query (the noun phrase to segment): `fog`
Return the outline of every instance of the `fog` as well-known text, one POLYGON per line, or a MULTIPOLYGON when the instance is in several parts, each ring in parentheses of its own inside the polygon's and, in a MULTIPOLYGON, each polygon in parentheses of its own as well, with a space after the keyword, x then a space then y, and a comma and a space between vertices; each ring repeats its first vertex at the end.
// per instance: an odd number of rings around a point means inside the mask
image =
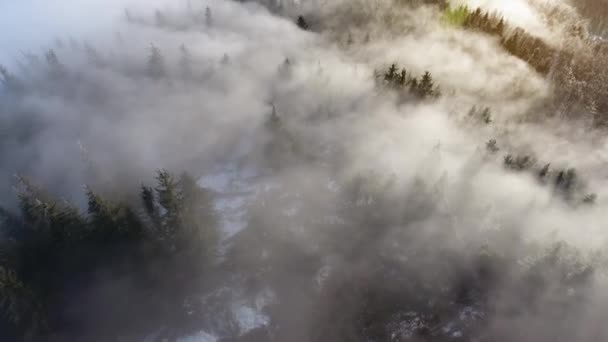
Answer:
MULTIPOLYGON (((10 13, 0 24, 0 60, 18 80, 22 90, 0 89, 0 179, 0 204, 14 208, 11 179, 14 174, 24 174, 59 196, 84 207, 83 186, 87 184, 109 194, 135 188, 152 178, 156 169, 185 170, 203 181, 237 168, 237 178, 252 172, 251 185, 256 190, 242 209, 259 213, 273 235, 293 224, 293 243, 298 249, 317 252, 325 247, 324 263, 336 272, 362 272, 368 265, 360 259, 386 253, 389 259, 442 258, 445 251, 466 264, 474 250, 487 248, 522 265, 539 256, 534 253, 562 241, 573 248, 576 259, 596 266, 593 280, 567 312, 553 315, 555 303, 568 295, 556 287, 534 298, 534 307, 511 311, 509 305, 523 305, 516 267, 504 268, 483 328, 485 338, 504 341, 596 341, 608 338, 608 330, 599 322, 607 316, 603 256, 607 241, 608 206, 605 167, 608 163, 606 134, 580 121, 556 118, 549 113, 554 84, 523 61, 503 50, 495 37, 441 24, 439 9, 430 6, 408 7, 389 0, 324 1, 272 2, 133 0, 41 1, 30 0, 0 4, 0 13, 10 13), (336 239, 311 223, 311 219, 337 216, 341 192, 363 175, 372 175, 381 197, 377 210, 361 211, 389 222, 352 260, 331 249, 336 239), (417 101, 378 86, 374 73, 393 63, 418 76, 429 70, 443 94, 435 100, 417 101), (533 172, 516 172, 503 166, 506 154, 528 154, 556 169, 574 167, 580 180, 567 201, 556 189, 539 181, 533 172), (299 151, 272 164, 264 148, 272 139, 264 126, 274 112, 297 145, 299 151), (300 201, 292 217, 275 217, 287 203, 257 209, 258 201, 282 202, 267 184, 273 184, 300 201), (469 115, 472 106, 492 108, 492 124, 485 124, 469 115), (157 76, 149 58, 152 45, 162 53, 162 69, 157 76), (307 32, 294 23, 302 13, 312 26, 307 32), (52 47, 59 63, 47 63, 44 54, 52 47), (595 193, 594 205, 582 205, 584 196, 595 193), (494 138, 500 150, 491 153, 486 146, 494 138)), ((549 20, 547 9, 558 7, 575 22, 581 19, 567 3, 553 0, 481 1, 452 1, 499 12, 508 22, 550 42, 563 42, 567 27, 549 20)), ((289 331, 279 334, 279 340, 312 341, 308 329, 316 314, 299 299, 293 298, 289 315, 302 315, 301 323, 284 322, 289 331)), ((413 277, 436 273, 436 269, 417 265, 413 277)), ((551 283, 557 275, 546 274, 544 281, 551 283)), ((225 242, 237 232, 225 232, 225 242)))

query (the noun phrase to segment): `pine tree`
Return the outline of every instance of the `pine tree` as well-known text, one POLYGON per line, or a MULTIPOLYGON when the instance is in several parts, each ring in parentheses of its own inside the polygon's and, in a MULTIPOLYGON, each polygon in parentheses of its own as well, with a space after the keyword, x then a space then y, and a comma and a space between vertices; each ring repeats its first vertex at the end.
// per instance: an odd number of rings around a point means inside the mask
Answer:
POLYGON ((497 141, 495 139, 491 139, 486 143, 486 147, 487 151, 493 154, 497 153, 500 149, 497 145, 497 141))
MULTIPOLYGON (((159 205, 163 208, 160 218, 161 218, 163 239, 169 241, 173 241, 179 228, 179 219, 180 201, 177 184, 173 176, 165 170, 160 170, 157 175, 157 186, 155 189, 159 205)), ((173 249, 176 246, 169 246, 173 249)))
POLYGON ((292 65, 290 60, 289 58, 285 58, 284 62, 279 66, 279 75, 286 78, 290 76, 291 76, 292 69, 292 65))
POLYGON ((407 73, 405 69, 402 69, 402 70, 398 77, 398 84, 400 87, 404 87, 407 83, 408 82, 407 77, 407 73))
POLYGON ((133 23, 134 21, 134 20, 129 10, 125 8, 124 13, 125 18, 128 23, 133 23))
POLYGON ((346 44, 347 46, 351 46, 354 42, 352 34, 349 32, 347 36, 346 44))
POLYGON ((496 27, 495 31, 499 36, 503 36, 503 35, 505 31, 505 25, 504 18, 501 17, 501 18, 496 27))
POLYGON ((183 43, 180 47, 180 51, 181 57, 180 56, 179 66, 182 76, 186 78, 192 75, 192 60, 190 52, 184 44, 183 43))
POLYGON ((54 67, 58 67, 60 63, 59 64, 59 60, 56 54, 53 49, 51 49, 47 51, 45 55, 46 60, 49 66, 54 67))
POLYGON ((483 123, 488 124, 492 123, 492 118, 491 111, 489 107, 487 107, 481 112, 480 117, 480 118, 483 123))
POLYGON ((550 166, 552 164, 548 163, 547 163, 539 170, 538 175, 539 180, 544 183, 546 182, 546 179, 549 174, 550 166))
POLYGON ((23 89, 23 87, 20 81, 2 65, 0 63, 0 83, 7 89, 11 91, 19 91, 23 89))
POLYGON ((64 75, 65 71, 63 66, 60 62, 58 57, 53 49, 50 49, 46 52, 45 57, 46 61, 48 66, 49 66, 51 77, 52 77, 56 78, 64 75))
POLYGON ((164 58, 161 53, 159 48, 158 48, 153 44, 151 44, 150 49, 150 53, 148 59, 148 75, 154 79, 158 79, 162 78, 166 76, 166 70, 164 60, 164 58))
POLYGON ((167 20, 165 16, 159 9, 155 10, 155 22, 156 26, 161 27, 165 27, 167 24, 167 20))
POLYGON ((208 27, 212 27, 213 25, 213 18, 211 9, 207 6, 205 9, 205 23, 207 26, 208 27))
POLYGON ((220 61, 220 62, 222 65, 226 65, 230 64, 230 56, 226 53, 225 52, 220 61))
POLYGON ((88 44, 85 44, 85 51, 87 58, 89 62, 90 63, 97 67, 102 67, 106 66, 106 63, 102 57, 99 53, 95 48, 88 44))
POLYGON ((214 257, 217 243, 219 239, 217 228, 217 220, 213 204, 213 200, 209 191, 198 186, 193 178, 185 172, 180 177, 178 184, 180 190, 181 204, 181 210, 180 212, 183 238, 185 244, 200 250, 208 260, 214 257))
POLYGON ((418 96, 419 92, 419 86, 418 79, 416 78, 412 78, 409 85, 410 86, 409 89, 410 93, 414 94, 414 95, 418 96))
POLYGON ((422 77, 419 86, 419 90, 418 92, 420 97, 423 98, 429 97, 434 95, 434 84, 432 78, 432 77, 428 71, 426 71, 422 77))
POLYGON ((389 82, 387 83, 392 83, 392 82, 397 74, 397 66, 394 62, 389 68, 385 74, 384 77, 385 81, 389 82))
POLYGON ((298 15, 297 21, 296 23, 299 28, 303 30, 308 30, 309 28, 309 26, 305 19, 301 14, 299 17, 298 15))
POLYGON ((156 220, 158 216, 157 208, 155 203, 156 201, 154 191, 151 187, 149 187, 142 185, 140 195, 146 213, 154 220, 156 220))

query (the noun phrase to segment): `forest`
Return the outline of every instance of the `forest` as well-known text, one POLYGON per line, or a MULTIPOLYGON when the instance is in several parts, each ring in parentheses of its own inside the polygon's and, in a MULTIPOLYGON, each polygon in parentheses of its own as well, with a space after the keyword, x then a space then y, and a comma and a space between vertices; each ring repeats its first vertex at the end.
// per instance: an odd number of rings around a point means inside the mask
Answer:
POLYGON ((607 0, 152 0, 87 0, 77 4, 62 0, 53 5, 19 4, 13 11, 33 16, 15 20, 12 35, 21 39, 0 60, 0 341, 15 342, 317 342, 395 342, 608 341, 608 252, 608 33, 607 0), (33 37, 29 25, 41 25, 33 37))

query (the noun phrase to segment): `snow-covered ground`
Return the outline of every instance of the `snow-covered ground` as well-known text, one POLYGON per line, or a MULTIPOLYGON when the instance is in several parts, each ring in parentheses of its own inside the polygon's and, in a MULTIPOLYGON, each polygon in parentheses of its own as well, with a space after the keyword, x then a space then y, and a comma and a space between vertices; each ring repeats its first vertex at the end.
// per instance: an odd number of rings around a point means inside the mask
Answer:
POLYGON ((198 182, 199 186, 206 188, 214 192, 216 196, 215 204, 215 208, 220 218, 220 227, 223 241, 233 236, 246 227, 247 204, 249 199, 254 196, 258 187, 258 172, 252 168, 240 168, 235 165, 229 165, 217 170, 217 171, 202 177, 198 182))

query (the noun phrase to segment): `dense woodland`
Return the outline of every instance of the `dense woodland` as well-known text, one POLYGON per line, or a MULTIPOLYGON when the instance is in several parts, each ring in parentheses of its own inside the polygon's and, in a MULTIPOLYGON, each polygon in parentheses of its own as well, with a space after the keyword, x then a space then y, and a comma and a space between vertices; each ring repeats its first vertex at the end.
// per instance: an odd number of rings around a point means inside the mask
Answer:
MULTIPOLYGON (((601 320, 603 297, 593 306, 597 277, 605 272, 604 254, 590 256, 566 241, 534 242, 523 236, 525 214, 491 223, 480 216, 490 205, 467 205, 479 163, 515 179, 522 179, 547 194, 551 208, 575 216, 601 206, 598 192, 573 163, 565 165, 536 152, 514 147, 500 130, 499 111, 481 102, 461 112, 455 122, 470 130, 489 130, 497 136, 478 141, 479 149, 457 177, 455 195, 445 174, 433 180, 422 172, 411 178, 368 164, 368 171, 350 175, 348 141, 324 145, 311 132, 322 126, 341 128, 353 120, 370 120, 376 113, 367 113, 363 119, 336 116, 340 109, 311 111, 300 116, 275 97, 268 101, 256 132, 261 138, 249 142, 255 148, 239 162, 262 170, 265 182, 244 202, 245 228, 227 237, 221 226, 222 205, 231 194, 221 193, 201 183, 197 171, 177 163, 157 165, 139 178, 103 169, 94 152, 82 148, 83 177, 72 181, 82 190, 72 198, 57 185, 40 182, 24 160, 2 162, 3 169, 16 172, 0 209, 0 341, 175 341, 204 330, 215 337, 207 341, 601 341, 608 332, 586 321, 589 315, 601 320), (246 329, 241 328, 231 311, 237 298, 254 306, 265 322, 246 329), (260 294, 269 294, 265 303, 259 304, 260 294), (540 328, 550 322, 556 329, 540 328), (475 233, 460 233, 464 226, 475 233), (483 229, 493 223, 501 228, 483 229)), ((36 110, 28 106, 32 97, 57 98, 120 113, 114 92, 97 80, 112 72, 150 87, 195 88, 220 79, 247 78, 236 66, 238 57, 224 51, 204 73, 191 46, 180 42, 176 52, 152 41, 136 63, 122 62, 111 52, 87 43, 59 40, 43 54, 24 53, 14 68, 0 66, 0 121, 6 134, 0 135, 0 150, 8 156, 10 147, 36 139, 52 118, 37 121, 36 110)), ((517 119, 517 123, 535 124, 550 119, 567 120, 602 133, 608 120, 608 49, 604 40, 590 38, 603 27, 600 19, 589 15, 608 8, 602 1, 576 1, 580 15, 590 19, 573 28, 560 46, 510 23, 502 14, 441 1, 393 1, 390 12, 426 10, 443 30, 456 30, 493 39, 500 52, 525 64, 532 74, 548 82, 551 93, 542 101, 543 112, 517 119)), ((437 105, 458 91, 443 85, 433 69, 427 70, 388 58, 368 75, 375 97, 405 108, 437 105)), ((126 24, 171 32, 211 30, 223 23, 212 5, 189 4, 183 17, 158 9, 150 17, 127 9, 123 15, 126 24)), ((260 1, 300 34, 321 35, 332 28, 323 15, 260 1)), ((331 43, 349 49, 383 39, 374 33, 329 32, 331 43)), ((288 82, 298 77, 300 57, 289 55, 274 66, 273 82, 288 82)), ((440 154, 440 145, 425 156, 432 167, 440 154)))

